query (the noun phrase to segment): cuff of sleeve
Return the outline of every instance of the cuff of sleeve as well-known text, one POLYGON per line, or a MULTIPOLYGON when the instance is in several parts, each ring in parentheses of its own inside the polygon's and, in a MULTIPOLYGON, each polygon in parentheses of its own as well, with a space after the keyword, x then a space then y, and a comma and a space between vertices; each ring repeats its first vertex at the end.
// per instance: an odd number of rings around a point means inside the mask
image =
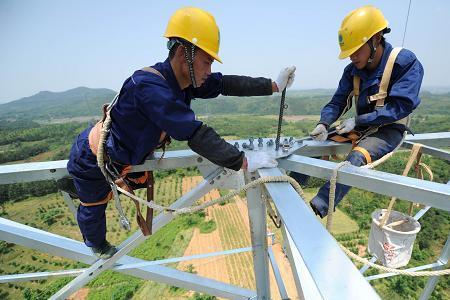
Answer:
POLYGON ((321 124, 324 125, 327 130, 329 129, 330 125, 328 123, 321 120, 321 121, 318 122, 317 125, 321 124))

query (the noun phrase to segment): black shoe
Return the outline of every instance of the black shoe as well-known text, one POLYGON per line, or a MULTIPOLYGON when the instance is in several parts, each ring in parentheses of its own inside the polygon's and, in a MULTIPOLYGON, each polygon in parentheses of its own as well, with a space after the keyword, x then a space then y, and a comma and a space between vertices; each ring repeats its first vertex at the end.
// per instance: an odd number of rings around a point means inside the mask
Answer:
POLYGON ((91 247, 92 250, 95 256, 102 259, 108 259, 110 258, 118 251, 116 247, 112 245, 107 241, 105 241, 105 243, 98 247, 91 247))
POLYGON ((309 203, 312 209, 315 214, 316 215, 320 217, 320 218, 324 218, 324 215, 323 217, 317 208, 316 208, 312 202, 309 203))

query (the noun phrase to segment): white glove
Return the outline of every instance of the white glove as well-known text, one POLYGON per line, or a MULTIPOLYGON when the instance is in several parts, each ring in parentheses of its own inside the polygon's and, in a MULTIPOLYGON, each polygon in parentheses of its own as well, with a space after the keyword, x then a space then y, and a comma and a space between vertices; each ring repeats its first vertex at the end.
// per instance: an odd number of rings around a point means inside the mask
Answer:
POLYGON ((319 141, 324 141, 326 140, 328 136, 328 132, 325 125, 321 124, 318 124, 315 128, 310 134, 310 135, 314 140, 319 141))
POLYGON ((289 88, 292 84, 294 82, 296 66, 291 66, 291 67, 287 67, 281 70, 276 81, 275 82, 278 88, 278 91, 281 92, 286 88, 289 88))
POLYGON ((260 151, 256 151, 254 152, 248 152, 244 155, 246 155, 247 163, 247 169, 249 172, 253 172, 260 168, 272 168, 277 166, 278 162, 271 156, 268 153, 260 151))
POLYGON ((338 134, 342 134, 347 133, 354 129, 355 125, 355 118, 353 117, 354 118, 350 118, 344 121, 339 125, 336 127, 336 131, 338 134))

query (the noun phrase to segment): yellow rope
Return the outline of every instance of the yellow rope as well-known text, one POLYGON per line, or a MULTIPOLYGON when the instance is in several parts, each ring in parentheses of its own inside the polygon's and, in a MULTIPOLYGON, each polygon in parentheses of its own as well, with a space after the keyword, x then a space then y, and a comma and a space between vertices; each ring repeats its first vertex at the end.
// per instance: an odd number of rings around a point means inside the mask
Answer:
POLYGON ((338 163, 336 167, 333 169, 331 178, 330 179, 329 203, 328 210, 326 228, 329 232, 331 229, 333 218, 334 212, 335 194, 338 172, 339 169, 344 166, 350 165, 352 164, 348 161, 345 161, 338 163))
POLYGON ((191 213, 198 211, 219 203, 222 203, 237 195, 242 192, 245 192, 250 189, 260 184, 272 182, 289 182, 300 196, 302 199, 306 199, 304 193, 301 187, 296 180, 291 177, 286 175, 280 176, 269 176, 260 178, 253 181, 245 185, 241 188, 219 198, 209 201, 197 206, 192 206, 184 208, 176 209, 167 206, 163 206, 156 204, 153 202, 148 202, 138 197, 119 187, 117 187, 120 192, 144 205, 145 205, 158 211, 164 211, 172 213, 173 215, 177 215, 191 213))
POLYGON ((382 271, 387 272, 416 277, 423 276, 431 276, 450 275, 450 269, 433 271, 410 271, 390 268, 370 262, 370 261, 357 255, 350 251, 346 248, 344 246, 340 245, 343 250, 347 255, 356 260, 364 264, 370 265, 370 266, 382 271))

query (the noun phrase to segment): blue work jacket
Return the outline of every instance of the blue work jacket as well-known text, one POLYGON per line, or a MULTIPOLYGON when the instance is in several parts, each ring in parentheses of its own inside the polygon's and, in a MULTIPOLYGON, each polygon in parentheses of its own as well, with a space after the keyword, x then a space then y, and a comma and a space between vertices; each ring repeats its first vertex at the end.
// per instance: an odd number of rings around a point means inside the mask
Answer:
POLYGON ((158 145, 160 137, 163 130, 169 136, 177 140, 188 140, 203 123, 197 120, 195 115, 190 107, 190 103, 193 98, 215 98, 222 92, 222 73, 212 73, 204 83, 197 89, 190 87, 182 90, 177 81, 168 59, 162 63, 158 63, 152 67, 159 71, 165 79, 155 74, 141 70, 135 71, 133 75, 125 81, 120 91, 118 101, 111 111, 112 124, 107 146, 108 155, 115 161, 124 164, 142 164, 145 159, 158 145))
POLYGON ((321 118, 319 122, 329 126, 337 120, 346 107, 348 95, 353 91, 353 77, 356 75, 360 76, 360 93, 357 103, 356 114, 355 118, 356 122, 356 126, 363 127, 379 126, 389 124, 408 116, 420 103, 419 93, 424 72, 422 65, 413 53, 406 49, 402 49, 398 55, 395 61, 388 89, 388 95, 385 101, 385 106, 379 109, 375 109, 375 102, 370 103, 368 97, 378 93, 383 72, 389 56, 393 48, 389 43, 385 42, 385 45, 381 60, 377 68, 373 71, 369 73, 366 69, 359 70, 351 63, 345 68, 337 90, 329 103, 325 105, 321 112, 321 118))

